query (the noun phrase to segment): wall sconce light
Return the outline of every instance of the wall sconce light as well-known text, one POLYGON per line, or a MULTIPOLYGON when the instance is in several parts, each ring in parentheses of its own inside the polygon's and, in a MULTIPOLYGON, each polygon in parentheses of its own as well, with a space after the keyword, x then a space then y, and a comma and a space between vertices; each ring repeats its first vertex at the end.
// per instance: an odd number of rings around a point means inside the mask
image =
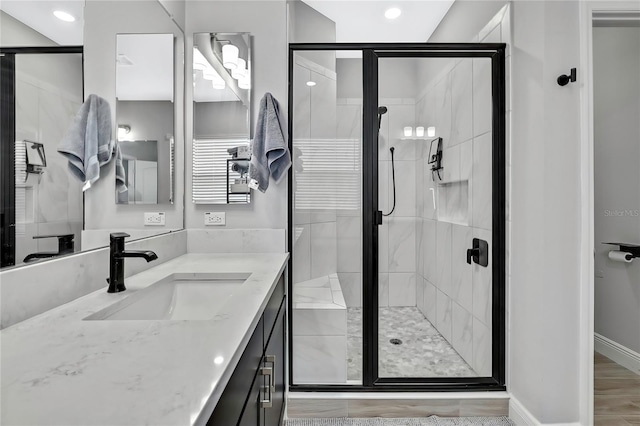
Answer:
POLYGON ((240 89, 244 89, 246 90, 250 89, 250 84, 251 80, 250 71, 247 69, 245 76, 241 78, 238 82, 238 86, 240 89))
POLYGON ((425 129, 423 126, 420 126, 416 127, 416 136, 419 137, 424 137, 424 133, 425 129))
POLYGON ((221 78, 218 74, 212 67, 209 67, 202 71, 203 75, 203 79, 212 81, 216 79, 217 78, 221 78))
POLYGON ((118 125, 118 139, 123 138, 131 132, 131 127, 128 125, 118 125))
POLYGON ((411 126, 407 126, 403 128, 404 132, 404 136, 407 137, 411 137, 413 133, 413 128, 411 126))
POLYGON ((232 70, 231 74, 234 79, 239 80, 246 74, 246 61, 241 58, 237 58, 236 68, 232 70))
POLYGON ((222 45, 223 65, 224 67, 231 70, 235 70, 238 66, 238 59, 239 51, 238 47, 230 43, 222 45))
POLYGON ((196 46, 193 49, 193 69, 196 70, 204 71, 207 67, 209 64, 205 57, 204 56, 199 50, 196 46))
POLYGON ((211 80, 212 84, 212 87, 217 90, 222 90, 226 88, 226 84, 224 80, 223 80, 219 75, 218 78, 211 80))
POLYGON ((435 137, 436 135, 436 128, 433 126, 431 126, 427 128, 427 136, 430 137, 435 137))

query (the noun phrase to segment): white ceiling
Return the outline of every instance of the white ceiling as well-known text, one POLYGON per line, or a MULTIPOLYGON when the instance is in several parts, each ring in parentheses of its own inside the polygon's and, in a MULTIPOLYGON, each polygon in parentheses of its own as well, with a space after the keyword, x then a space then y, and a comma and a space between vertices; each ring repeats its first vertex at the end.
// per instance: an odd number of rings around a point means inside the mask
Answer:
POLYGON ((117 56, 123 55, 132 63, 124 65, 118 62, 116 77, 116 98, 121 101, 130 100, 138 100, 155 101, 166 100, 173 101, 174 87, 173 79, 174 59, 174 34, 117 34, 117 56))
POLYGON ((0 7, 1 10, 60 45, 83 45, 83 13, 85 0, 0 0, 0 7), (52 14, 56 10, 60 10, 71 14, 77 19, 73 22, 65 22, 57 18, 52 14))
POLYGON ((336 23, 336 42, 426 42, 452 5, 455 0, 417 0, 407 1, 379 0, 375 1, 367 0, 302 0, 307 4, 336 23), (399 7, 403 13, 397 18, 393 20, 386 19, 383 12, 392 7, 399 7))

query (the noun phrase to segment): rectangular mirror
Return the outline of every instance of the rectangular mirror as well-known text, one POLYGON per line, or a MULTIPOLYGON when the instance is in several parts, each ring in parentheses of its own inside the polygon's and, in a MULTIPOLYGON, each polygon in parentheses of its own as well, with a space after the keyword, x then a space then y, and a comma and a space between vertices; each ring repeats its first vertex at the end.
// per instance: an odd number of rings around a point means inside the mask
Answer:
POLYGON ((195 204, 249 204, 251 195, 247 182, 250 156, 250 130, 251 66, 251 37, 249 33, 194 33, 193 62, 194 87, 193 94, 194 128, 193 157, 193 186, 192 199, 195 204))
POLYGON ((117 135, 123 157, 127 190, 116 194, 117 204, 160 204, 173 203, 174 169, 174 34, 117 34, 116 61, 116 99, 117 135))
POLYGON ((64 10, 76 19, 61 26, 60 21, 51 13, 47 1, 1 0, 0 5, 0 64, 3 70, 1 91, 0 174, 0 267, 16 267, 32 262, 42 262, 72 253, 108 246, 110 231, 126 231, 133 240, 184 228, 183 200, 184 196, 184 30, 159 1, 121 1, 101 0, 64 2, 64 10), (127 205, 114 203, 114 169, 110 163, 100 169, 100 178, 86 192, 82 191, 83 183, 70 173, 67 160, 56 151, 74 117, 89 94, 95 94, 107 100, 111 107, 112 137, 116 139, 118 119, 131 130, 124 138, 129 145, 122 150, 131 162, 128 168, 138 195, 127 196, 127 205), (165 40, 165 54, 153 51, 150 78, 158 89, 161 77, 166 81, 160 98, 143 98, 116 94, 116 75, 125 68, 117 65, 119 36, 159 36, 165 40), (149 226, 143 222, 144 212, 165 212, 166 225, 149 226), (142 107, 161 102, 164 109, 157 113, 142 107))

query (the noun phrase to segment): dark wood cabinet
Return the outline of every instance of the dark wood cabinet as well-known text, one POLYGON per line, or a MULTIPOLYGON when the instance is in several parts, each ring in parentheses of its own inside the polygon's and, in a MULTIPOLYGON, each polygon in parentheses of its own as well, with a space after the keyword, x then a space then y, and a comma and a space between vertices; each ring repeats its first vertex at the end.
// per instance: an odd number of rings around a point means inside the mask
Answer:
POLYGON ((284 403, 285 379, 285 350, 286 310, 284 280, 283 274, 277 285, 249 342, 207 424, 209 426, 279 426, 282 422, 284 403))
POLYGON ((264 426, 275 426, 280 424, 281 416, 284 404, 285 378, 284 372, 285 368, 285 349, 284 345, 285 327, 285 306, 283 305, 280 310, 278 315, 270 338, 265 351, 264 367, 272 369, 271 382, 272 387, 271 402, 271 407, 264 410, 264 426))

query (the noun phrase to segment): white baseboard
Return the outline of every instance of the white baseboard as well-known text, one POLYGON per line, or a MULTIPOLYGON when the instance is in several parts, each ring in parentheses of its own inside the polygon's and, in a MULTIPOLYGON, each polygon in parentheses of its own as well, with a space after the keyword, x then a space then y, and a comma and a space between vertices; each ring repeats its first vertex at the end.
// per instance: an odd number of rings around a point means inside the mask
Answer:
POLYGON ((511 395, 509 403, 509 418, 514 422, 516 426, 540 426, 541 424, 516 398, 511 395))
POLYGON ((565 422, 561 423, 542 423, 518 400, 511 395, 509 403, 509 418, 514 422, 516 426, 541 426, 545 425, 572 426, 581 426, 579 422, 575 422, 569 423, 565 422))
POLYGON ((620 344, 597 333, 594 333, 594 345, 595 351, 607 357, 626 368, 640 375, 640 354, 620 344))

